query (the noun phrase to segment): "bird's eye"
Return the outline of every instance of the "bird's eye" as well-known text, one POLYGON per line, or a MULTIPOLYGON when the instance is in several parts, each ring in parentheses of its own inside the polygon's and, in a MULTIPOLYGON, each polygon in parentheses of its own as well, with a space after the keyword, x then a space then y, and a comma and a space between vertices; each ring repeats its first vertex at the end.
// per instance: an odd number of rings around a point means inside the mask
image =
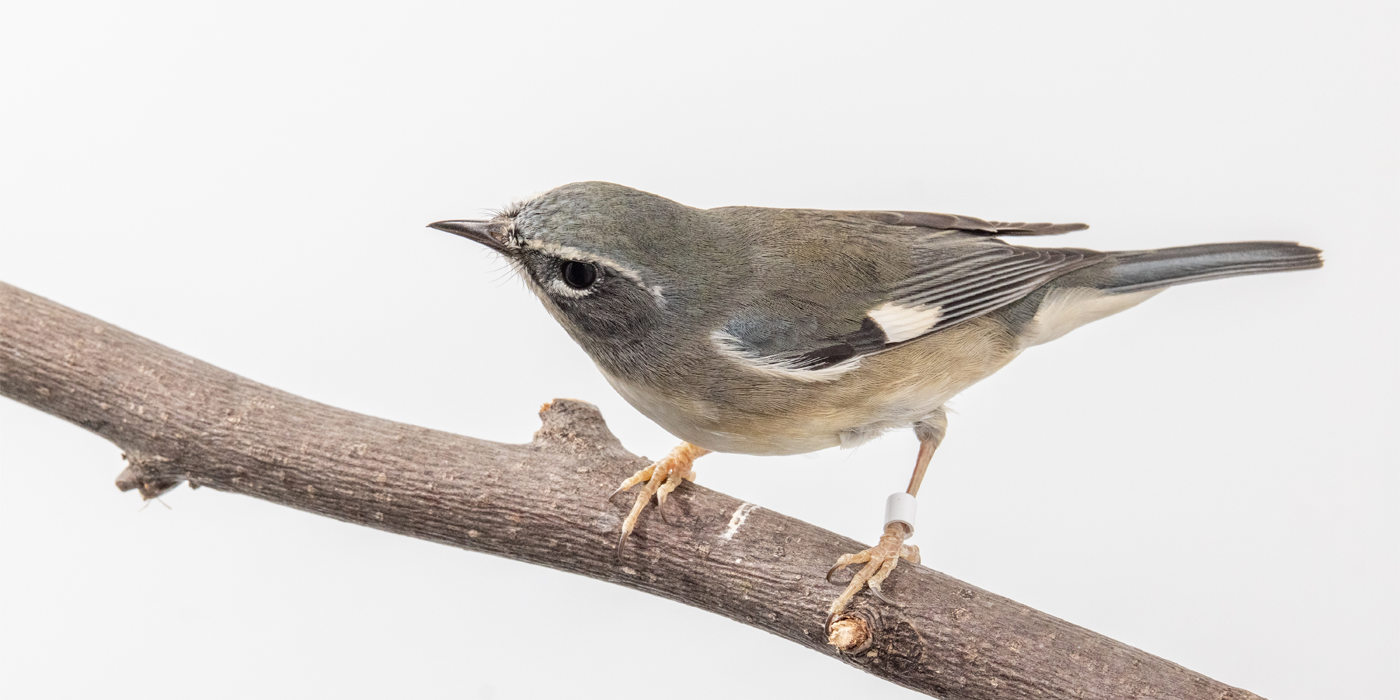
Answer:
POLYGON ((566 284, 573 289, 583 290, 593 285, 597 278, 596 268, 592 264, 575 261, 564 261, 561 266, 561 275, 566 284))

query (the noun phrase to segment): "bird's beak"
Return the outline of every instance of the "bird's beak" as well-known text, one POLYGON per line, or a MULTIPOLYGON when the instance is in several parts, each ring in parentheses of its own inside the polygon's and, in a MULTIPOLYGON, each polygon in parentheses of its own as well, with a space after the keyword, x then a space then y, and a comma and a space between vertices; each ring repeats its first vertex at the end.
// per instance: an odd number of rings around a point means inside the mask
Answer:
POLYGON ((480 220, 453 220, 431 223, 429 227, 457 235, 485 245, 490 248, 504 254, 510 252, 505 244, 503 227, 490 221, 480 220))

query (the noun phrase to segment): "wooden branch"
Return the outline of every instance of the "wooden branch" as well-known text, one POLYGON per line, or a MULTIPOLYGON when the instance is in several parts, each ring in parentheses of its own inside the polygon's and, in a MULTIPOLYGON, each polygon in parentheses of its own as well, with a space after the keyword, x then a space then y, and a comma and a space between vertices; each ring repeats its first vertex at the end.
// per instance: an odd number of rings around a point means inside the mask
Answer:
POLYGON ((824 573, 840 554, 865 549, 863 544, 690 483, 667 500, 668 525, 649 511, 619 562, 614 549, 624 506, 604 503, 611 489, 646 462, 626 451, 609 431, 595 406, 559 399, 541 409, 542 427, 529 445, 507 445, 406 425, 333 408, 247 380, 22 290, 0 283, 0 393, 83 427, 122 447, 128 464, 116 484, 150 498, 181 483, 243 494, 378 529, 590 576, 692 605, 759 628, 918 691, 950 699, 1084 698, 1093 699, 1157 698, 1235 700, 1258 697, 924 567, 901 564, 885 585, 886 594, 907 606, 893 609, 861 593, 853 603, 834 647, 823 630, 825 608, 842 587, 825 582, 824 573))

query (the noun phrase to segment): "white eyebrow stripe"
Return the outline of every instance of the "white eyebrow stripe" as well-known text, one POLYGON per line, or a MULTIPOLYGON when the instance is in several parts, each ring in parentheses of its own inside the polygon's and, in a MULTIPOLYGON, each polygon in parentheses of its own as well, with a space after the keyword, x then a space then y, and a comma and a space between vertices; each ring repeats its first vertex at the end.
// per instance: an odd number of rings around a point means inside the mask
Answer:
POLYGON ((520 242, 523 247, 537 250, 552 256, 577 261, 594 263, 608 268, 622 277, 632 282, 652 296, 659 306, 665 307, 666 301, 663 295, 664 288, 659 285, 647 286, 638 272, 612 259, 568 246, 531 239, 525 239, 520 242))

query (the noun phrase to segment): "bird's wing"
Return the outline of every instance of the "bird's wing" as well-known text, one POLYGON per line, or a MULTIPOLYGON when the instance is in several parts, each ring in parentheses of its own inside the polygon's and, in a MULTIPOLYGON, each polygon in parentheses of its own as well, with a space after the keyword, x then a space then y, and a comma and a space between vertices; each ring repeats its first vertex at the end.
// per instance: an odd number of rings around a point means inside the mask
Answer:
POLYGON ((955 230, 991 236, 1036 236, 1061 234, 1087 229, 1089 225, 1077 223, 1065 224, 1006 222, 988 221, 973 217, 940 213, 897 211, 851 211, 842 213, 857 218, 863 218, 894 226, 908 226, 939 230, 955 230))
POLYGON ((789 377, 817 381, 834 378, 864 357, 940 331, 1014 303, 1052 279, 1101 260, 1104 254, 1089 250, 1066 248, 1030 248, 1010 245, 983 232, 969 233, 945 228, 921 232, 906 239, 897 277, 879 280, 872 289, 843 288, 815 293, 792 286, 755 300, 711 336, 722 352, 760 368, 783 372, 789 377))

